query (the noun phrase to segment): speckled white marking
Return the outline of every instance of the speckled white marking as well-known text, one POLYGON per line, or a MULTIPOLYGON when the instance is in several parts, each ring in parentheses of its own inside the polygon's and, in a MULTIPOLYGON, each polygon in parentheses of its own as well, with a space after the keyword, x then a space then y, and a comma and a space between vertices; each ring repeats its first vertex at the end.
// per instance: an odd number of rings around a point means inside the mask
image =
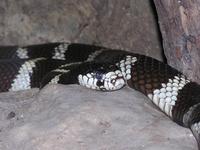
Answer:
POLYGON ((57 75, 53 78, 51 80, 48 84, 57 84, 60 79, 60 75, 61 76, 63 72, 64 73, 70 72, 70 70, 62 69, 56 69, 54 70, 53 71, 53 72, 57 72, 62 73, 58 75, 57 75))
POLYGON ((84 85, 83 81, 82 77, 83 78, 81 74, 79 75, 78 76, 78 80, 80 85, 84 85))
POLYGON ((103 52, 103 50, 99 50, 97 51, 96 51, 88 56, 88 57, 86 61, 92 61, 99 55, 103 52))
POLYGON ((169 97, 173 96, 172 95, 172 93, 170 92, 166 92, 166 96, 169 97))
POLYGON ((171 86, 167 86, 166 89, 168 92, 171 92, 172 90, 171 86))
POLYGON ((125 59, 123 59, 118 63, 115 64, 120 67, 120 69, 122 72, 123 77, 127 80, 131 79, 131 69, 133 64, 134 66, 134 64, 137 60, 137 58, 129 55, 127 55, 125 59))
POLYGON ((63 69, 58 69, 60 68, 53 70, 53 72, 58 72, 65 73, 69 72, 69 70, 63 69))
POLYGON ((18 73, 13 81, 12 85, 11 83, 11 89, 10 87, 9 91, 16 91, 30 89, 31 87, 31 76, 33 72, 33 68, 37 67, 36 66, 36 62, 37 62, 41 60, 45 60, 45 58, 35 58, 37 59, 30 60, 25 62, 20 68, 18 72, 18 73))
POLYGON ((75 62, 73 63, 69 63, 59 66, 58 68, 68 67, 74 65, 78 64, 76 65, 84 63, 82 62, 75 62))
POLYGON ((154 104, 158 105, 159 103, 158 104, 159 100, 158 95, 153 95, 153 100, 154 104))
POLYGON ((166 84, 162 83, 162 85, 161 83, 162 87, 166 88, 166 84))
POLYGON ((157 89, 152 92, 156 95, 160 93, 160 90, 157 89))
POLYGON ((67 43, 63 43, 61 44, 57 47, 55 48, 54 55, 53 54, 52 59, 65 60, 65 52, 67 51, 68 47, 69 44, 67 43))
POLYGON ((147 96, 151 99, 153 99, 153 95, 151 94, 150 94, 147 96))
POLYGON ((86 84, 89 78, 88 77, 84 75, 83 78, 83 80, 86 84))
POLYGON ((89 77, 88 84, 88 85, 92 85, 93 84, 93 80, 95 80, 91 77, 89 77))
POLYGON ((60 75, 56 75, 54 78, 53 77, 49 83, 50 84, 57 84, 60 79, 60 76, 63 74, 58 74, 60 75))
POLYGON ((28 59, 29 57, 28 56, 28 52, 26 48, 20 48, 22 47, 18 48, 16 52, 18 57, 22 59, 28 59))
POLYGON ((178 91, 182 89, 186 84, 190 82, 191 81, 187 80, 185 76, 181 75, 177 76, 174 76, 174 78, 168 80, 169 82, 165 84, 166 83, 162 83, 161 86, 163 86, 159 89, 155 89, 152 94, 149 94, 148 96, 153 102, 156 105, 164 112, 171 117, 172 117, 172 111, 173 107, 176 103, 177 99, 178 91))

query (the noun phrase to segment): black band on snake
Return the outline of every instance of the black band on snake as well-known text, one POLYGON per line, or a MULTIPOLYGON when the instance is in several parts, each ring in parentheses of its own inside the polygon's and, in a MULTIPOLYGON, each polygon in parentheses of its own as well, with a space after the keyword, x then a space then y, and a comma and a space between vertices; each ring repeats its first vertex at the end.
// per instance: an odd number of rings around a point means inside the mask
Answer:
POLYGON ((183 74, 168 65, 150 57, 125 51, 109 49, 102 47, 80 44, 58 43, 50 43, 48 44, 34 45, 25 47, 9 46, 0 47, 0 92, 24 90, 36 87, 41 88, 48 84, 54 84, 58 83, 63 84, 79 84, 88 88, 105 91, 111 91, 120 89, 126 85, 141 92, 150 98, 155 105, 175 122, 180 125, 191 129, 197 141, 199 147, 200 149, 200 87, 197 83, 189 81, 183 74))

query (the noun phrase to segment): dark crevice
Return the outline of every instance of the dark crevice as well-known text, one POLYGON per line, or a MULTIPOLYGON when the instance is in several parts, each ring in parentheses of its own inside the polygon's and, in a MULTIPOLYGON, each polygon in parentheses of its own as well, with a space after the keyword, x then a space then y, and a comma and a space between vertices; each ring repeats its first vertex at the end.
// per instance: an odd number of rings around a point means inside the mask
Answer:
POLYGON ((155 5, 153 1, 154 0, 150 0, 150 5, 152 9, 152 12, 154 16, 154 20, 156 21, 156 27, 158 35, 158 41, 159 39, 160 46, 162 50, 161 55, 162 53, 163 62, 166 63, 167 63, 167 61, 166 57, 164 53, 162 36, 158 22, 158 17, 155 5))

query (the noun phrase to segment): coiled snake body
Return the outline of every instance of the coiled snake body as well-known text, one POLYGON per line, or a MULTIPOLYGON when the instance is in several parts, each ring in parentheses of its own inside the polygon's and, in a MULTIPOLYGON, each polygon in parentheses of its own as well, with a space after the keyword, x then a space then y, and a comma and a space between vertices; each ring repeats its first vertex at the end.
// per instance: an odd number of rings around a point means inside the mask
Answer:
POLYGON ((143 93, 150 98, 155 105, 175 122, 180 125, 191 129, 197 141, 200 150, 200 87, 197 83, 189 81, 183 74, 168 65, 150 57, 125 51, 109 49, 102 47, 80 44, 58 43, 48 43, 50 44, 33 45, 24 47, 10 46, 0 47, 0 92, 24 90, 36 87, 41 88, 47 84, 59 83, 62 84, 79 84, 88 88, 105 91, 118 90, 126 85, 143 93))

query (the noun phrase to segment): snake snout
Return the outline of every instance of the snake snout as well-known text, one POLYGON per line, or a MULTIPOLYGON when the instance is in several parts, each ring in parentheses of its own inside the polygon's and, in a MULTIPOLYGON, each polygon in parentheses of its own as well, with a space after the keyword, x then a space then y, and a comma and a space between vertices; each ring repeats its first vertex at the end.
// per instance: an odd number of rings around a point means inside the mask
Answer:
POLYGON ((121 78, 121 77, 117 79, 116 80, 114 85, 115 89, 114 90, 120 89, 125 86, 125 82, 124 78, 121 78))
POLYGON ((104 83, 104 87, 106 91, 111 91, 120 89, 125 85, 125 81, 121 72, 122 71, 117 70, 114 72, 108 72, 105 76, 104 83))

